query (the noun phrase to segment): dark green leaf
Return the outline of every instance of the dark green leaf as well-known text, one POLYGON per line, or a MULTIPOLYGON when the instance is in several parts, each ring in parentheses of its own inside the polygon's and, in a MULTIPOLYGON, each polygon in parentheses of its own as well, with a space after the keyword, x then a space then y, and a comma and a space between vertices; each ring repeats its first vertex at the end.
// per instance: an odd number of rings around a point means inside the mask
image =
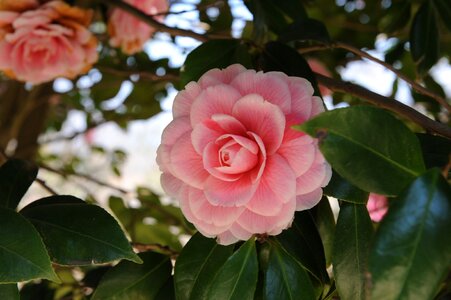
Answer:
POLYGON ((326 270, 325 256, 321 238, 311 215, 309 211, 302 211, 300 212, 296 212, 292 226, 277 236, 277 239, 290 255, 294 256, 313 276, 316 279, 315 284, 327 283, 329 279, 326 270))
POLYGON ((327 268, 331 263, 331 259, 332 253, 333 243, 335 232, 335 226, 336 226, 333 212, 327 197, 323 197, 316 207, 310 209, 314 215, 315 222, 322 241, 326 262, 327 268))
POLYGON ((206 299, 206 295, 213 279, 223 265, 233 252, 233 245, 227 246, 218 245, 214 239, 209 239, 204 237, 199 233, 194 235, 183 249, 178 258, 175 265, 175 271, 174 278, 177 295, 179 300, 188 299, 206 299))
POLYGON ((425 169, 418 140, 414 134, 400 121, 384 110, 367 106, 355 106, 350 108, 339 109, 323 113, 298 127, 312 136, 320 139, 320 148, 326 159, 338 173, 353 184, 365 191, 388 195, 397 195, 417 176, 422 173, 425 169))
POLYGON ((118 93, 123 81, 123 78, 105 72, 102 73, 102 77, 101 81, 91 87, 90 94, 91 98, 98 103, 103 101, 108 100, 116 96, 118 93))
POLYGON ((42 236, 50 255, 55 263, 66 265, 85 265, 94 263, 104 263, 122 259, 127 259, 136 262, 140 262, 139 258, 135 254, 116 220, 103 209, 98 206, 86 204, 79 199, 71 196, 52 196, 34 202, 30 205, 21 210, 21 213, 33 223, 42 236))
POLYGON ((417 65, 417 67, 419 74, 424 75, 437 61, 439 57, 439 35, 437 21, 434 10, 432 8, 431 1, 425 1, 418 10, 413 20, 410 33, 410 42, 411 52, 413 59, 417 65))
POLYGON ((372 223, 365 205, 357 204, 345 204, 341 206, 336 228, 332 259, 335 280, 339 294, 342 299, 366 299, 365 286, 367 282, 366 275, 368 268, 368 257, 370 242, 372 237, 373 231, 372 223))
POLYGON ((189 81, 196 81, 206 72, 214 68, 225 68, 230 65, 238 62, 246 67, 251 67, 251 59, 248 53, 247 46, 238 40, 211 40, 213 41, 205 42, 191 52, 187 57, 181 72, 181 77, 182 85, 186 85, 189 81))
POLYGON ((166 284, 165 282, 158 293, 155 298, 157 300, 176 300, 174 284, 174 279, 171 275, 171 277, 167 279, 166 284))
POLYGON ((209 288, 206 299, 218 299, 229 300, 233 299, 242 300, 248 300, 253 299, 258 277, 258 263, 255 243, 255 239, 250 239, 239 248, 225 263, 214 278, 212 283, 209 288))
POLYGON ((16 159, 9 160, 0 167, 0 207, 5 207, 15 209, 23 196, 35 179, 38 172, 38 168, 30 162, 16 159))
POLYGON ((18 289, 17 284, 0 284, 0 299, 9 300, 19 300, 19 293, 18 289))
POLYGON ((229 6, 228 2, 221 2, 219 6, 217 0, 204 0, 199 3, 198 7, 204 7, 207 5, 215 5, 218 10, 218 16, 212 16, 208 14, 208 9, 199 9, 199 20, 204 23, 210 25, 209 32, 229 34, 232 26, 233 21, 233 17, 230 6, 229 6))
POLYGON ((431 2, 435 9, 437 14, 440 16, 442 21, 450 32, 451 30, 451 2, 448 0, 434 0, 432 1, 431 2))
POLYGON ((432 169, 416 179, 400 197, 392 201, 388 212, 382 221, 376 235, 374 244, 370 257, 371 284, 372 288, 371 295, 373 300, 410 299, 432 299, 438 290, 440 283, 449 270, 449 263, 451 259, 451 241, 449 233, 451 226, 451 190, 449 184, 441 175, 439 169, 432 169))
POLYGON ((382 32, 391 33, 395 32, 402 29, 407 25, 410 20, 411 4, 409 1, 402 1, 398 2, 393 2, 379 23, 379 27, 382 32))
POLYGON ((289 25, 279 36, 279 42, 285 43, 297 40, 301 41, 306 40, 313 40, 318 41, 324 43, 330 43, 331 40, 328 31, 323 23, 314 19, 306 18, 297 21, 294 23, 289 25))
POLYGON ((427 134, 417 133, 418 138, 421 146, 424 160, 427 168, 431 168, 436 167, 442 168, 447 165, 450 159, 451 149, 451 140, 438 136, 431 135, 427 134))
POLYGON ((266 299, 271 300, 288 299, 286 300, 297 299, 309 299, 313 300, 317 298, 315 294, 314 288, 310 280, 307 272, 299 261, 298 261, 276 242, 270 242, 271 245, 268 264, 265 275, 265 287, 264 285, 266 299))
POLYGON ((54 285, 47 281, 36 282, 32 281, 24 285, 20 290, 20 300, 55 300, 56 289, 54 285))
POLYGON ((319 90, 315 76, 307 62, 297 51, 290 47, 279 42, 270 42, 265 45, 264 51, 260 59, 261 68, 265 71, 280 71, 290 76, 295 76, 307 79, 313 86, 315 90, 315 95, 320 95, 319 90))
POLYGON ((172 266, 169 257, 153 252, 145 252, 138 255, 144 263, 140 265, 127 261, 123 261, 108 271, 102 279, 91 300, 151 300, 156 298, 160 290, 171 276, 172 266))
POLYGON ((29 280, 37 278, 43 278, 55 281, 59 281, 51 266, 50 260, 43 243, 38 233, 32 225, 23 217, 20 214, 9 209, 0 208, 0 283, 11 283, 29 280))
POLYGON ((340 176, 337 172, 334 171, 331 179, 327 186, 324 189, 324 194, 342 200, 353 203, 361 204, 367 202, 368 197, 369 193, 362 190, 353 185, 340 176))

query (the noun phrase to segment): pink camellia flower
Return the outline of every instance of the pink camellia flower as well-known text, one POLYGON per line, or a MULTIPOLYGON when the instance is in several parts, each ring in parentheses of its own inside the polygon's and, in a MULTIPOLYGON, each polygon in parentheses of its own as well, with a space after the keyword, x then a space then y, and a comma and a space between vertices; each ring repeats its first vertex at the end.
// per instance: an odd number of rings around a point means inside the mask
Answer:
MULTIPOLYGON (((110 45, 114 47, 120 47, 123 52, 130 55, 142 51, 143 45, 151 36, 155 31, 155 29, 126 12, 120 9, 114 9, 111 14, 108 24, 108 30, 110 37, 110 45)), ((126 0, 124 1, 149 15, 154 15, 158 13, 168 11, 168 5, 167 0, 126 0)), ((163 15, 153 17, 160 22, 164 19, 163 15)))
MULTIPOLYGON (((319 61, 316 59, 311 58, 307 60, 307 61, 312 71, 320 74, 324 76, 331 77, 332 75, 328 69, 319 61)), ((322 85, 319 85, 320 92, 322 96, 327 96, 332 94, 332 91, 326 87, 322 85)))
POLYGON ((236 63, 223 70, 215 69, 208 71, 196 82, 191 82, 176 96, 173 107, 173 120, 164 131, 158 152, 157 161, 162 172, 161 183, 167 194, 180 200, 181 209, 185 216, 206 237, 217 237, 220 244, 230 244, 240 240, 248 240, 253 234, 276 235, 291 225, 295 211, 309 209, 318 203, 322 196, 322 189, 330 180, 332 170, 318 149, 316 140, 290 127, 302 123, 324 110, 321 99, 314 96, 311 84, 303 78, 291 77, 279 72, 264 73, 246 69, 236 63))
POLYGON ((33 1, 25 1, 31 5, 25 10, 17 10, 17 6, 11 5, 9 9, 4 6, 0 13, 0 69, 8 76, 15 79, 36 84, 50 81, 59 76, 72 78, 89 70, 97 60, 97 39, 85 28, 89 25, 93 12, 69 6, 64 1, 51 1, 39 6, 33 1))
POLYGON ((369 198, 367 203, 367 207, 370 217, 373 222, 380 222, 387 212, 388 210, 388 201, 386 196, 381 195, 373 193, 370 193, 369 198))

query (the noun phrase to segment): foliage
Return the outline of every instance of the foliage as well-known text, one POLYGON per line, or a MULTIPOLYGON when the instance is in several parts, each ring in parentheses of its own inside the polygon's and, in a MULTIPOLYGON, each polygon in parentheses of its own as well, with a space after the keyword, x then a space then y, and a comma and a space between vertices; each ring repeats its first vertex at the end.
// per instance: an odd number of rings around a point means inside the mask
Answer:
MULTIPOLYGON (((194 31, 165 26, 156 28, 171 46, 181 49, 188 55, 182 67, 165 58, 156 59, 144 52, 127 55, 109 45, 105 26, 111 9, 123 1, 94 1, 74 0, 67 3, 93 9, 95 17, 91 27, 99 41, 99 60, 88 73, 67 81, 69 88, 63 92, 51 83, 31 86, 0 75, 0 190, 0 299, 374 299, 448 299, 451 294, 449 266, 451 262, 451 192, 449 184, 450 154, 449 102, 442 86, 432 76, 431 68, 442 58, 451 59, 451 2, 444 0, 395 1, 300 1, 244 0, 240 6, 252 15, 238 35, 232 27, 237 18, 232 2, 203 0, 186 5, 197 12, 194 22, 203 25, 194 31), (138 187, 132 192, 118 188, 93 174, 86 174, 90 161, 81 155, 65 157, 44 151, 52 136, 73 140, 78 134, 66 137, 62 125, 74 111, 83 112, 86 132, 109 121, 125 129, 134 121, 151 118, 161 111, 160 101, 175 88, 180 89, 212 68, 223 68, 235 63, 261 71, 280 71, 289 75, 306 78, 313 84, 315 95, 321 96, 318 83, 334 90, 333 103, 351 107, 330 110, 295 128, 317 139, 321 151, 334 170, 321 202, 310 210, 297 212, 290 228, 275 236, 258 235, 245 242, 224 247, 197 232, 185 219, 176 204, 146 187, 138 187), (394 70, 396 75, 391 97, 376 97, 368 91, 359 93, 355 85, 343 82, 336 68, 358 59, 385 37, 390 45, 381 64, 394 70), (77 176, 115 190, 105 202, 91 192, 85 199, 70 195, 57 195, 38 175, 38 169, 56 173, 73 182, 77 176), (372 223, 365 206, 370 192, 390 196, 388 213, 379 224, 372 223), (398 82, 407 79, 414 104, 433 119, 432 125, 395 100, 398 82), (307 58, 318 58, 333 74, 333 79, 326 80, 310 69, 307 58), (52 196, 37 199, 27 191, 33 182, 45 187, 52 196), (182 35, 201 41, 196 49, 183 49, 182 35), (327 197, 337 197, 340 208, 336 221, 327 197), (124 85, 130 89, 125 96, 119 92, 124 85), (33 202, 23 203, 24 195, 33 202)), ((89 145, 89 154, 100 156, 119 178, 126 154, 121 150, 89 145)), ((185 1, 173 1, 168 15, 185 16, 171 10, 185 1)))

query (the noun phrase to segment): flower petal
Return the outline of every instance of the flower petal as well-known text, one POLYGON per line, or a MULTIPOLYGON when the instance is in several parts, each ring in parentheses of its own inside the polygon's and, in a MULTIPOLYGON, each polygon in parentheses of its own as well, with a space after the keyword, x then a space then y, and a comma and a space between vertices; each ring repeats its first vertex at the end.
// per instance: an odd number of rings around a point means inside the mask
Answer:
POLYGON ((284 204, 290 201, 295 201, 296 191, 296 178, 293 171, 284 158, 277 154, 268 157, 266 167, 254 195, 246 206, 250 211, 263 216, 275 216, 279 214, 284 204))
POLYGON ((323 191, 322 188, 318 188, 306 194, 296 196, 296 211, 306 210, 311 208, 318 204, 321 199, 323 195, 323 191))
POLYGON ((171 121, 163 131, 161 141, 162 144, 167 145, 171 145, 175 144, 182 135, 188 131, 192 129, 191 128, 190 122, 188 117, 181 117, 175 119, 171 121))
POLYGON ((311 113, 309 119, 325 111, 325 108, 322 99, 319 97, 315 96, 313 97, 312 108, 311 113))
POLYGON ((261 138, 265 146, 267 154, 273 154, 279 147, 282 141, 285 128, 285 116, 280 108, 269 102, 264 100, 261 96, 254 94, 248 95, 240 99, 233 107, 233 115, 245 126, 247 130, 256 134, 261 138))
POLYGON ((299 119, 299 123, 306 121, 310 117, 312 108, 312 99, 314 90, 310 82, 303 78, 295 77, 289 77, 289 88, 291 93, 292 105, 291 113, 296 115, 299 119))
POLYGON ((173 175, 192 187, 202 189, 209 174, 204 168, 203 165, 202 158, 194 149, 191 142, 191 132, 186 132, 172 148, 170 156, 170 164, 173 175))
POLYGON ((233 207, 215 206, 210 203, 206 198, 203 191, 197 189, 191 188, 189 195, 189 203, 191 211, 196 218, 203 221, 208 224, 212 224, 219 227, 230 226, 241 214, 244 210, 244 207, 233 207))
POLYGON ((319 150, 315 150, 317 151, 315 161, 309 169, 303 174, 296 179, 296 194, 300 195, 309 193, 319 187, 325 186, 330 180, 331 172, 330 165, 326 162, 325 162, 323 157, 319 150))
POLYGON ((195 125, 207 119, 210 119, 212 115, 217 114, 231 114, 233 106, 241 97, 238 91, 232 87, 227 85, 222 84, 220 85, 212 86, 202 91, 193 103, 191 107, 190 117, 192 126, 195 127, 195 125))
POLYGON ((291 98, 290 91, 286 82, 283 78, 288 78, 285 74, 278 72, 271 72, 265 73, 259 72, 257 73, 253 70, 249 70, 239 74, 230 84, 239 90, 242 95, 257 94, 264 98, 264 100, 268 101, 279 107, 286 115, 291 112, 291 98))
POLYGON ((255 192, 257 185, 252 183, 250 176, 245 175, 235 181, 231 182, 224 181, 210 175, 207 180, 204 187, 205 195, 208 200, 212 205, 231 206, 242 206, 246 204, 251 198, 255 192))
POLYGON ((173 117, 176 118, 184 116, 189 116, 191 109, 192 104, 202 91, 198 83, 194 82, 190 82, 185 86, 184 90, 180 91, 175 98, 172 109, 173 117))
POLYGON ((315 156, 315 145, 313 144, 313 140, 310 136, 304 135, 304 136, 291 140, 282 144, 277 153, 286 159, 289 164, 295 173, 296 176, 299 176, 305 173, 311 166, 314 160, 315 156))
POLYGON ((222 70, 217 68, 210 70, 203 75, 199 80, 200 85, 204 88, 215 85, 222 84, 228 84, 239 74, 247 70, 241 65, 239 64, 234 64, 222 70))
POLYGON ((161 185, 164 190, 166 194, 173 198, 177 198, 181 191, 183 186, 185 185, 183 182, 172 175, 168 173, 163 173, 160 178, 161 185))

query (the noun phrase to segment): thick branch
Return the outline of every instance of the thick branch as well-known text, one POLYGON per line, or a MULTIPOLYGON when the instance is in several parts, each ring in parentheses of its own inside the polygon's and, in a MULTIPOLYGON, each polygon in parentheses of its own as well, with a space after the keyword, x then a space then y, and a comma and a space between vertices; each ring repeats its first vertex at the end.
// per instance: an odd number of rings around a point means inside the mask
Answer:
POLYGON ((108 5, 116 7, 121 9, 129 13, 144 22, 160 31, 170 33, 168 34, 179 36, 191 37, 197 40, 204 42, 212 38, 225 38, 223 37, 204 34, 200 34, 192 31, 179 28, 170 27, 153 19, 151 16, 137 9, 131 5, 120 0, 99 0, 108 5))
POLYGON ((345 82, 337 80, 315 73, 318 82, 333 91, 347 93, 363 99, 377 106, 393 111, 423 127, 426 131, 435 133, 451 139, 451 128, 444 124, 435 121, 425 116, 414 109, 395 100, 378 94, 368 90, 362 87, 349 82, 345 82))

